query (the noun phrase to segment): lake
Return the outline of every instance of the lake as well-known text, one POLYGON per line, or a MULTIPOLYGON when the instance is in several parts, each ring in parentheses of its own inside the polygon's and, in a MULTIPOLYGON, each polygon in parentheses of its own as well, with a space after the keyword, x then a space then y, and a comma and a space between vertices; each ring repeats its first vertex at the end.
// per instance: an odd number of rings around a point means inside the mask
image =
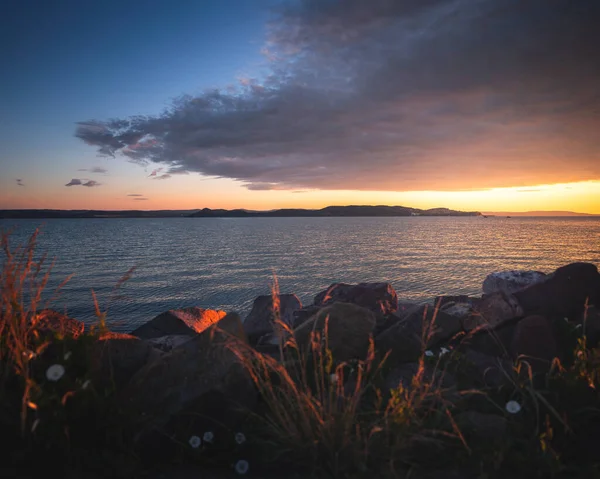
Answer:
POLYGON ((50 288, 54 288, 70 274, 74 275, 53 307, 87 322, 94 320, 91 290, 96 292, 102 309, 108 309, 108 324, 116 331, 128 331, 168 309, 194 305, 247 313, 257 295, 268 294, 273 272, 278 276, 281 292, 296 293, 306 305, 316 293, 335 282, 387 281, 393 284, 401 300, 426 301, 439 294, 481 294, 481 285, 488 272, 509 269, 534 269, 547 272, 572 261, 600 262, 600 217, 561 218, 443 217, 337 218, 255 218, 221 219, 189 218, 119 219, 0 220, 0 229, 13 229, 12 245, 22 244, 37 227, 42 227, 37 249, 55 260, 50 288), (131 267, 136 267, 134 274, 118 292, 113 289, 117 282, 131 267))

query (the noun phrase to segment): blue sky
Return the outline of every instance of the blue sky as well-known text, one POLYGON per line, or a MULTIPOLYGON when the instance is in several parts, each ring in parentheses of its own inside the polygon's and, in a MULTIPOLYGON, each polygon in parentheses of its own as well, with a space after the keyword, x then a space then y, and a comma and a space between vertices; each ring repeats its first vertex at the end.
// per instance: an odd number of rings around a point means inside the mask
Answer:
POLYGON ((355 203, 485 210, 566 209, 600 212, 600 89, 599 84, 600 2, 549 0, 312 0, 82 1, 8 0, 0 5, 0 208, 186 209, 208 207, 241 207, 261 209, 355 203))
POLYGON ((76 176, 76 169, 98 164, 110 167, 111 174, 131 170, 131 164, 96 159, 96 152, 74 137, 76 122, 92 118, 101 119, 142 114, 157 114, 167 106, 171 98, 233 83, 236 77, 256 73, 261 61, 260 50, 264 37, 266 10, 255 0, 149 1, 102 1, 98 2, 9 0, 0 6, 0 56, 3 66, 0 76, 0 159, 3 177, 31 177, 31 171, 61 184, 76 176))

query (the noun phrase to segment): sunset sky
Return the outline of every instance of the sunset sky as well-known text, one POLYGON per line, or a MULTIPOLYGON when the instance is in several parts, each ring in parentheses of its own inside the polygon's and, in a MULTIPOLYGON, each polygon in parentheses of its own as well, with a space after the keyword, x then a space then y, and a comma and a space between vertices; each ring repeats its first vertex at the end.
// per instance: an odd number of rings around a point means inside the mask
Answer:
POLYGON ((0 208, 149 209, 320 207, 347 204, 381 204, 485 211, 566 210, 600 214, 600 2, 593 0, 329 0, 78 1, 8 0, 0 4, 0 208))

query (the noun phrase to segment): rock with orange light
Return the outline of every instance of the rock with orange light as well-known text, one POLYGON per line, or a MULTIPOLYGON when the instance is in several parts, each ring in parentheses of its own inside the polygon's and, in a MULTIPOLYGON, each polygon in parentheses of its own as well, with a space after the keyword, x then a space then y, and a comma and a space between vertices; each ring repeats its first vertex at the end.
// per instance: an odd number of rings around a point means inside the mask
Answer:
POLYGON ((163 336, 180 335, 194 336, 206 330, 212 325, 216 323, 226 316, 226 312, 221 310, 206 309, 198 307, 189 307, 181 309, 170 310, 159 315, 131 332, 132 335, 143 339, 159 338, 163 336))

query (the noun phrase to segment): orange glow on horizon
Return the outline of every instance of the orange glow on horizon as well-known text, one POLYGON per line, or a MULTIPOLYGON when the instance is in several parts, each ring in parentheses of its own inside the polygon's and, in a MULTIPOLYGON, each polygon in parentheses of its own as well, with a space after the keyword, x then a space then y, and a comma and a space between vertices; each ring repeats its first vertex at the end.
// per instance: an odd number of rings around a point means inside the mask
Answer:
POLYGON ((225 179, 209 180, 193 175, 180 175, 161 182, 143 178, 133 182, 125 179, 95 188, 73 187, 69 188, 30 184, 27 189, 9 185, 5 188, 0 188, 0 209, 59 209, 150 210, 167 209, 182 210, 211 208, 268 210, 282 208, 320 208, 331 205, 399 205, 424 209, 442 207, 466 211, 495 212, 568 211, 600 215, 600 180, 580 182, 468 191, 418 191, 400 192, 378 191, 318 190, 293 191, 289 190, 249 191, 238 182, 225 179), (140 194, 147 200, 137 200, 129 194, 140 194))

